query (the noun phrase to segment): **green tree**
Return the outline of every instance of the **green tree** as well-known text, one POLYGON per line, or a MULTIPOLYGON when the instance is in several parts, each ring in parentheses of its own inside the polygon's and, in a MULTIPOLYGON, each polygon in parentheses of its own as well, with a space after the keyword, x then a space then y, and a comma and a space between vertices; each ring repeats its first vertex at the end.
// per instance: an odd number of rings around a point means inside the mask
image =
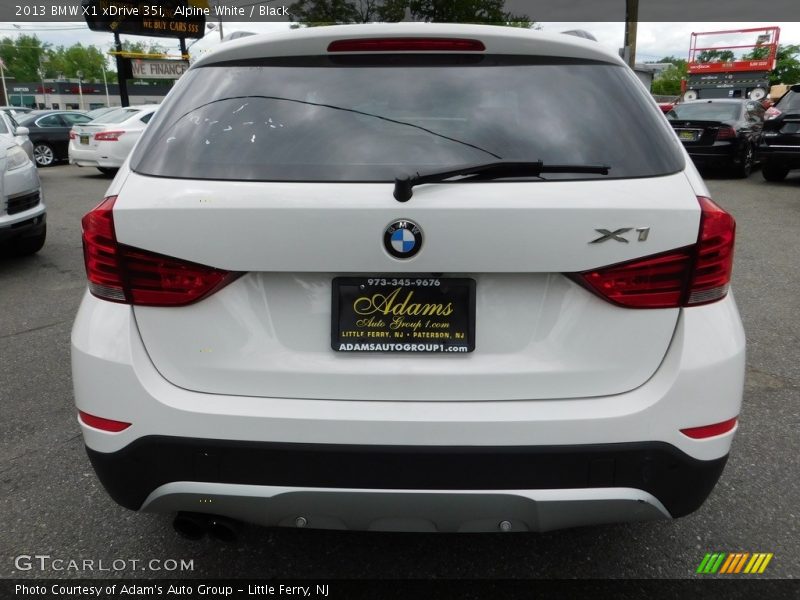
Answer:
POLYGON ((40 80, 39 70, 42 65, 46 70, 50 56, 49 45, 44 43, 34 35, 21 35, 16 38, 5 37, 0 40, 0 57, 4 61, 6 76, 14 78, 18 81, 28 82, 40 80))
MULTIPOLYGON (((800 83, 800 45, 785 45, 781 44, 778 48, 776 55, 776 68, 770 73, 770 85, 774 85, 782 83, 789 84, 800 83)), ((742 57, 747 60, 756 60, 768 57, 769 53, 769 47, 763 46, 755 49, 742 57)))
POLYGON ((527 15, 517 15, 504 10, 505 0, 298 0, 289 9, 295 22, 310 26, 329 24, 363 23, 375 21, 396 22, 409 18, 415 21, 436 22, 483 23, 530 27, 534 24, 527 15))
POLYGON ((780 45, 777 53, 776 62, 776 67, 772 72, 770 78, 770 85, 780 84, 778 83, 793 84, 800 83, 800 45, 780 45))
POLYGON ((681 91, 681 80, 687 76, 687 61, 673 56, 667 56, 655 62, 662 63, 669 63, 672 65, 660 73, 653 81, 651 87, 651 93, 659 95, 679 95, 681 91))
POLYGON ((82 73, 83 79, 89 81, 102 81, 104 67, 108 74, 109 69, 106 60, 107 55, 95 46, 84 46, 79 43, 69 47, 59 47, 51 52, 46 71, 49 77, 62 78, 78 78, 78 72, 82 73))

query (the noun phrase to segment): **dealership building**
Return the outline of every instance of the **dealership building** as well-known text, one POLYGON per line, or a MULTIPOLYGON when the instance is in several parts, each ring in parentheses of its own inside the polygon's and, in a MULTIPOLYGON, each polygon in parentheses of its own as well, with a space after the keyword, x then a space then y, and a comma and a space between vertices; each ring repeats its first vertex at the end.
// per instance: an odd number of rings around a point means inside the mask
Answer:
MULTIPOLYGON (((42 109, 62 109, 87 110, 108 106, 121 106, 118 84, 110 84, 106 85, 102 82, 79 82, 75 80, 47 80, 43 82, 23 82, 19 83, 6 79, 6 87, 8 98, 4 104, 42 109)), ((127 85, 130 104, 145 104, 160 103, 174 84, 170 79, 162 82, 142 81, 129 81, 127 85)))

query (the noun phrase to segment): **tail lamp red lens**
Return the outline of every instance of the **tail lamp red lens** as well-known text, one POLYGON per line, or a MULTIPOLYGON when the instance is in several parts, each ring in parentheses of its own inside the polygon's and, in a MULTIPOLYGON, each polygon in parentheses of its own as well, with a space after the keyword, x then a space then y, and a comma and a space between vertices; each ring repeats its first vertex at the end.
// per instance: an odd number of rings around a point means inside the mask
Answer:
POLYGON ((131 423, 113 420, 96 416, 79 410, 79 419, 86 425, 101 430, 109 432, 116 433, 124 430, 131 426, 131 423))
POLYGON ((94 139, 97 141, 118 141, 120 137, 126 132, 122 131, 107 131, 105 132, 99 132, 94 135, 94 139))
POLYGON ((97 297, 114 302, 146 306, 184 306, 195 302, 211 294, 226 285, 240 274, 170 257, 117 243, 113 213, 116 196, 110 196, 82 219, 84 256, 90 292, 97 297))
POLYGON ((732 127, 724 126, 719 128, 716 138, 718 140, 735 139, 737 135, 736 130, 732 127))
POLYGON ((773 106, 765 110, 765 120, 771 120, 776 118, 782 114, 780 110, 773 106))
POLYGON ((73 131, 71 130, 69 133, 69 139, 74 140, 78 138, 77 134, 73 131))
POLYGON ((737 417, 718 423, 709 425, 679 430, 685 435, 694 439, 704 439, 724 434, 733 430, 737 422, 737 417))
POLYGON ((707 198, 698 197, 701 208, 700 226, 697 244, 577 274, 574 279, 603 298, 617 305, 635 308, 670 308, 694 306, 710 303, 722 299, 727 294, 732 270, 735 230, 735 222, 732 216, 707 198))
POLYGON ((337 40, 330 43, 328 47, 328 52, 406 52, 410 51, 427 52, 479 52, 485 50, 485 46, 481 41, 473 39, 445 38, 370 38, 337 40))

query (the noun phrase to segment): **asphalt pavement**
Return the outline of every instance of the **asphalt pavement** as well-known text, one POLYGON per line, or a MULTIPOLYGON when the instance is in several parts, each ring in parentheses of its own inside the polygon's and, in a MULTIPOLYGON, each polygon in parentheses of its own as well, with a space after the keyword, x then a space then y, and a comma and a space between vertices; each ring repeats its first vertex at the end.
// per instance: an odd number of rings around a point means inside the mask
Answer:
POLYGON ((748 338, 748 372, 740 427, 726 470, 710 498, 698 512, 677 521, 583 528, 539 534, 403 534, 282 530, 245 527, 238 541, 228 545, 206 539, 195 543, 176 536, 168 516, 133 513, 114 504, 97 481, 84 451, 72 399, 69 348, 70 328, 85 287, 80 231, 80 217, 100 201, 110 181, 94 170, 63 165, 40 170, 48 207, 48 242, 34 257, 0 260, 0 577, 264 577, 287 578, 513 578, 554 577, 621 578, 692 577, 706 551, 775 553, 764 577, 787 578, 800 576, 800 288, 800 170, 781 183, 766 183, 757 171, 748 180, 707 179, 713 198, 736 217, 738 223, 734 289, 748 338), (45 570, 15 558, 21 555, 50 555, 45 570), (171 571, 172 561, 191 561, 193 569, 171 571), (95 561, 90 569, 71 569, 69 561, 95 561), (113 567, 113 560, 126 561, 120 570, 98 570, 113 567), (61 571, 53 570, 53 559, 63 560, 61 571))

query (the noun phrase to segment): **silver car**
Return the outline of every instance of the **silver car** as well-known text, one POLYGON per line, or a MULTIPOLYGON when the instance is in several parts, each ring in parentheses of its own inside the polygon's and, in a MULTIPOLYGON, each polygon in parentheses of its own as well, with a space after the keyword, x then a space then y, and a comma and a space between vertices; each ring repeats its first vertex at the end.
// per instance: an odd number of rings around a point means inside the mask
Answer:
POLYGON ((31 160, 33 160, 33 146, 31 141, 28 136, 29 130, 25 127, 21 127, 11 115, 4 111, 0 111, 0 136, 4 137, 12 141, 21 146, 31 160))

